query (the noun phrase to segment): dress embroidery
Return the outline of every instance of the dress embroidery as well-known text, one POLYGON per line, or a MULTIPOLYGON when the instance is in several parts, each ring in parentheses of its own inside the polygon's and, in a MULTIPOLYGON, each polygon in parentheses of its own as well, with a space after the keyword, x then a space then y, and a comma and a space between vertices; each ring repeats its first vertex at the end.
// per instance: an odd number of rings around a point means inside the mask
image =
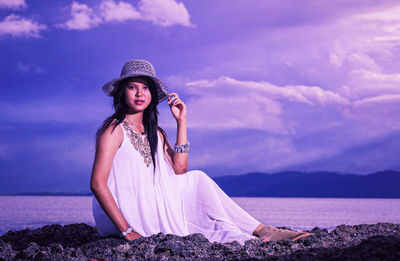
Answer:
POLYGON ((153 162, 152 159, 150 146, 148 141, 147 136, 144 136, 140 135, 133 131, 133 130, 125 121, 121 121, 123 122, 121 123, 123 127, 127 132, 127 134, 131 142, 134 147, 140 154, 144 159, 144 162, 148 168, 153 162))

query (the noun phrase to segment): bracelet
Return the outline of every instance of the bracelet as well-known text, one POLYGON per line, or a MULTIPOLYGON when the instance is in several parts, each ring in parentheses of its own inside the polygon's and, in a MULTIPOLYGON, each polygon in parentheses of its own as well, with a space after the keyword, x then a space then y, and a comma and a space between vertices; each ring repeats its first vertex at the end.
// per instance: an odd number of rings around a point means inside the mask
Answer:
POLYGON ((134 232, 133 228, 131 227, 129 227, 125 230, 127 231, 124 231, 121 233, 122 237, 126 237, 129 233, 134 232))
POLYGON ((188 153, 190 149, 189 146, 189 141, 187 144, 179 145, 175 145, 174 147, 174 151, 177 153, 188 153))

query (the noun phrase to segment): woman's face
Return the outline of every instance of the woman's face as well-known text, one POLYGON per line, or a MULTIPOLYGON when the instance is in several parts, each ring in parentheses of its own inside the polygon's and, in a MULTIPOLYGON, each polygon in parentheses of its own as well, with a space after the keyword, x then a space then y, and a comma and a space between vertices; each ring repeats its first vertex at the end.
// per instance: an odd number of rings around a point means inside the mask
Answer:
POLYGON ((143 77, 134 77, 128 81, 125 85, 125 101, 131 113, 134 113, 143 111, 150 105, 152 99, 148 80, 143 77))

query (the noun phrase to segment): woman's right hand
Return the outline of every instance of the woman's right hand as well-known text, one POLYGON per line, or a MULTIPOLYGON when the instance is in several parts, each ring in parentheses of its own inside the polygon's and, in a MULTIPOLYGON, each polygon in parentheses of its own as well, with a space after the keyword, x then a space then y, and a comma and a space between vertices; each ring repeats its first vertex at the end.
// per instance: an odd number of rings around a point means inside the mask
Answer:
POLYGON ((142 237, 141 235, 135 232, 133 232, 129 233, 126 237, 123 238, 128 241, 132 241, 141 237, 142 237))

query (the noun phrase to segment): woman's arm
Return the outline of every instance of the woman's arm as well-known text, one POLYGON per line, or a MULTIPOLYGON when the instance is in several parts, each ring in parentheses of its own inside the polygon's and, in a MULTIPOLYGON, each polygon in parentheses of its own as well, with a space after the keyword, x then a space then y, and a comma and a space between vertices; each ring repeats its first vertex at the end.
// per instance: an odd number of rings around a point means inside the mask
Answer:
MULTIPOLYGON (((168 103, 170 107, 171 111, 173 115, 176 120, 177 126, 177 132, 176 145, 182 145, 188 143, 187 132, 186 105, 179 98, 176 93, 170 93, 168 96, 168 103)), ((188 153, 176 153, 173 148, 168 139, 166 139, 165 154, 167 158, 170 162, 176 174, 182 174, 187 172, 188 168, 188 153)))
MULTIPOLYGON (((183 174, 187 172, 188 166, 188 153, 177 153, 175 152, 173 147, 170 143, 167 137, 166 138, 165 136, 166 140, 164 148, 164 153, 167 159, 170 163, 174 170, 175 174, 183 174)), ((177 129, 177 140, 176 144, 180 145, 181 144, 186 144, 187 142, 187 132, 186 123, 182 123, 182 125, 178 124, 177 129)), ((164 139, 163 135, 159 135, 161 136, 161 142, 164 143, 164 139)))
MULTIPOLYGON (((115 202, 111 193, 107 185, 107 181, 115 154, 122 142, 123 138, 123 134, 120 124, 115 129, 112 124, 100 134, 96 144, 96 150, 94 162, 91 176, 90 187, 97 200, 105 212, 121 232, 126 231, 129 226, 115 202)), ((134 231, 126 236, 126 239, 130 241, 141 236, 134 231)))

